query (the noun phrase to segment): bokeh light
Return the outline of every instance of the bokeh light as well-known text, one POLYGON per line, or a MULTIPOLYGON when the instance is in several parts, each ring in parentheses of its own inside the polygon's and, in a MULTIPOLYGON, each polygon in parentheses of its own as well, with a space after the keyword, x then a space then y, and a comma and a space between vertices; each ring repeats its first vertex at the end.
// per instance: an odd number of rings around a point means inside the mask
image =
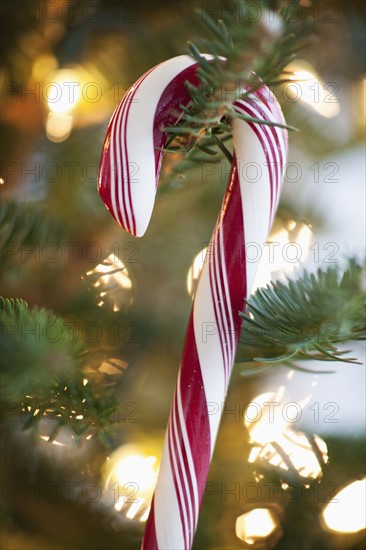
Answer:
POLYGON ((331 502, 328 503, 322 514, 322 521, 324 528, 331 531, 341 533, 356 533, 366 528, 366 479, 353 481, 335 495, 331 502))
POLYGON ((326 118, 331 118, 337 116, 340 111, 339 102, 337 96, 337 89, 335 83, 324 83, 316 73, 315 69, 309 64, 300 60, 288 65, 287 70, 293 73, 289 80, 294 82, 286 85, 285 93, 290 100, 302 102, 306 106, 310 108, 318 114, 326 118))
POLYGON ((147 519, 154 490, 156 484, 158 469, 158 462, 156 456, 147 454, 146 451, 136 446, 126 445, 120 447, 112 453, 103 466, 103 476, 105 480, 105 491, 109 491, 113 490, 115 494, 114 503, 114 509, 118 512, 122 512, 127 519, 135 519, 143 523, 147 519))
POLYGON ((274 511, 268 508, 256 508, 238 517, 236 521, 235 531, 237 537, 249 546, 255 548, 259 546, 262 548, 271 548, 278 540, 281 535, 281 530, 278 518, 274 511), (272 542, 268 539, 276 533, 277 536, 272 538, 272 542))

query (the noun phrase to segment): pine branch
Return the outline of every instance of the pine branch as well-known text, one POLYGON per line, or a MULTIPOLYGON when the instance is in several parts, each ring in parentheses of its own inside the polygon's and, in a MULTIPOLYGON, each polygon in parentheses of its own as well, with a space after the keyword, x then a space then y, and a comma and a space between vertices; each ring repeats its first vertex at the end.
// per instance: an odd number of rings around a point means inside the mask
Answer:
POLYGON ((307 359, 330 361, 339 361, 355 363, 357 359, 346 356, 347 352, 339 350, 338 344, 366 338, 365 300, 366 296, 363 284, 364 270, 354 260, 350 260, 347 268, 342 275, 338 268, 332 266, 323 271, 319 269, 316 275, 305 272, 297 281, 276 282, 259 289, 248 299, 245 313, 239 312, 244 321, 243 330, 239 348, 238 361, 243 362, 255 361, 266 365, 278 363, 284 363, 298 369, 294 360, 307 359))
POLYGON ((66 425, 72 429, 77 438, 95 432, 104 440, 111 430, 115 417, 116 407, 107 385, 102 383, 93 372, 93 366, 80 336, 70 329, 66 322, 47 310, 35 308, 30 309, 25 301, 20 299, 6 299, 0 298, 0 321, 2 353, 0 360, 0 376, 3 399, 9 408, 15 411, 25 419, 24 428, 37 430, 41 417, 53 422, 54 427, 50 440, 54 439, 61 428, 66 425), (84 372, 88 366, 88 375, 84 372))
MULTIPOLYGON (((246 97, 252 93, 264 83, 270 87, 286 80, 281 76, 287 64, 296 56, 296 52, 302 48, 303 39, 309 31, 310 24, 305 21, 290 23, 291 18, 282 19, 282 32, 275 36, 270 34, 260 19, 253 3, 242 0, 236 2, 235 13, 227 14, 225 20, 214 21, 208 13, 199 12, 211 36, 209 39, 200 39, 195 43, 189 42, 186 52, 196 60, 199 66, 198 71, 199 85, 195 86, 186 81, 186 85, 191 97, 190 106, 181 108, 183 113, 177 125, 166 129, 170 135, 165 152, 182 152, 188 162, 179 164, 178 170, 190 167, 196 160, 202 161, 202 155, 196 157, 194 153, 198 150, 206 154, 205 162, 219 162, 226 157, 230 162, 231 156, 224 142, 232 138, 231 121, 235 118, 244 118, 241 114, 234 111, 232 107, 233 100, 246 97), (214 58, 209 63, 201 52, 211 54, 214 58), (238 13, 248 15, 245 19, 237 16, 238 13)), ((257 0, 257 6, 266 14, 266 1, 257 0)), ((279 125, 258 119, 250 119, 255 123, 279 125)), ((291 127, 285 127, 291 130, 296 130, 291 127)))

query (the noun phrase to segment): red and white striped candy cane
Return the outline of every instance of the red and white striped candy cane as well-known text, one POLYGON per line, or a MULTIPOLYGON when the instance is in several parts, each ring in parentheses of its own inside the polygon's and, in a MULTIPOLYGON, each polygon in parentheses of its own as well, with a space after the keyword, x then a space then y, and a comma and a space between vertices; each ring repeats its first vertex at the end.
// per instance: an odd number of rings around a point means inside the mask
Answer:
MULTIPOLYGON (((153 209, 162 159, 162 150, 157 150, 166 144, 166 134, 161 128, 175 125, 179 116, 181 104, 185 106, 190 102, 190 96, 184 84, 187 80, 196 86, 199 82, 196 72, 198 64, 190 56, 182 55, 162 63, 151 69, 141 76, 128 91, 115 111, 108 126, 100 164, 98 187, 101 197, 116 220, 125 230, 135 236, 142 236, 146 231, 153 209)), ((212 59, 211 55, 206 55, 206 59, 212 59)))
MULTIPOLYGON (((285 130, 279 127, 249 122, 235 118, 233 124, 234 158, 226 192, 208 250, 193 303, 175 392, 170 414, 158 480, 142 545, 143 550, 179 550, 191 548, 220 420, 219 415, 209 415, 209 403, 224 403, 241 328, 241 319, 238 314, 250 292, 258 264, 246 260, 246 245, 253 243, 261 247, 265 241, 275 213, 287 154, 287 135, 285 130), (256 165, 258 176, 255 182, 246 180, 248 163, 256 165)), ((142 235, 148 225, 154 202, 161 161, 161 152, 153 148, 163 146, 167 138, 161 127, 173 124, 178 120, 180 104, 188 104, 189 98, 184 83, 186 79, 197 85, 197 63, 188 56, 179 56, 157 66, 142 76, 126 95, 112 117, 108 130, 101 161, 99 184, 100 194, 118 223, 134 235, 142 235)), ((285 123, 280 107, 269 89, 263 85, 246 100, 236 100, 233 105, 237 112, 269 122, 285 123)))

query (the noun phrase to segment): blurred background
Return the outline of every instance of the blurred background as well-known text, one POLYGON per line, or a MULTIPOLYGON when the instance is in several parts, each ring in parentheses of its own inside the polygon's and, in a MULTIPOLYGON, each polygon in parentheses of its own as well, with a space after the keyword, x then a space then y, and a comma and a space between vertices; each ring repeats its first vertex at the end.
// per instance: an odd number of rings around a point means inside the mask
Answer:
MULTIPOLYGON (((236 9, 237 2, 77 0, 4 0, 2 4, 1 63, 2 116, 0 189, 2 202, 2 296, 23 298, 32 306, 45 307, 77 327, 86 345, 99 352, 97 370, 103 374, 103 383, 113 385, 117 401, 115 432, 106 445, 93 436, 77 444, 71 431, 63 428, 52 443, 48 441, 50 423, 40 423, 37 434, 23 430, 24 415, 10 413, 6 402, 3 411, 1 548, 8 550, 95 550, 139 547, 157 470, 195 284, 226 185, 228 166, 223 162, 215 168, 200 165, 180 175, 174 168, 172 156, 165 160, 153 218, 144 238, 133 240, 110 217, 97 193, 98 164, 109 118, 131 84, 152 65, 183 52, 186 42, 202 35, 202 8, 216 18, 236 9), (137 501, 125 501, 137 490, 137 501)), ((314 373, 296 372, 280 365, 254 376, 243 376, 239 364, 234 370, 226 405, 218 405, 212 414, 224 413, 194 545, 195 549, 277 548, 283 550, 361 549, 365 546, 364 491, 365 347, 359 342, 352 349, 360 364, 306 364, 314 373), (268 403, 278 403, 272 419, 268 403), (317 374, 319 370, 336 371, 330 374, 317 374)), ((365 247, 365 133, 365 8, 362 0, 334 1, 300 1, 314 23, 307 47, 289 67, 295 74, 294 84, 275 89, 288 123, 301 131, 289 135, 290 151, 279 212, 269 241, 281 243, 272 262, 263 254, 256 287, 287 275, 296 277, 303 267, 313 270, 335 264, 344 265, 347 257, 363 258, 365 247), (289 255, 281 254, 289 242, 298 242, 301 252, 287 248, 289 255)), ((273 7, 286 9, 288 2, 268 1, 262 25, 275 29, 276 20, 269 17, 273 7)))

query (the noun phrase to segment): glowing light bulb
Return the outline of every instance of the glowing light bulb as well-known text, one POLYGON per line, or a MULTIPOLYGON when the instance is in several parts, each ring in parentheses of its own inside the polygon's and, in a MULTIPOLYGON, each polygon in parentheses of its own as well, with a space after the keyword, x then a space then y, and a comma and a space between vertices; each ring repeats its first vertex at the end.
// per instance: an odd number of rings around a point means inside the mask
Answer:
POLYGON ((281 399, 284 393, 283 385, 276 393, 270 392, 259 395, 248 406, 244 414, 244 421, 250 435, 250 440, 253 444, 248 459, 248 463, 255 463, 258 467, 271 468, 276 468, 285 480, 301 479, 305 484, 322 477, 323 468, 328 461, 328 452, 326 443, 317 435, 307 435, 299 431, 296 431, 291 427, 302 407, 308 402, 309 397, 292 409, 288 406, 281 406, 281 399))
POLYGON ((323 527, 328 530, 340 533, 356 533, 366 528, 366 479, 362 479, 351 483, 336 494, 333 500, 327 504, 322 514, 322 519, 323 527))
POLYGON ((155 483, 155 472, 152 464, 156 461, 156 457, 145 457, 138 455, 130 455, 120 460, 116 465, 116 474, 121 484, 132 482, 136 483, 139 488, 143 488, 144 491, 148 491, 154 487, 155 483))
POLYGON ((87 277, 95 279, 94 286, 100 290, 98 296, 100 299, 98 306, 103 306, 107 297, 111 302, 112 311, 119 311, 122 306, 130 306, 133 302, 133 297, 131 292, 132 288, 132 283, 127 269, 125 265, 116 255, 112 253, 93 269, 86 273, 87 277), (121 293, 120 289, 122 289, 126 292, 121 293))
POLYGON ((106 475, 105 490, 113 490, 115 494, 114 503, 114 509, 118 512, 122 511, 127 519, 136 519, 142 522, 146 521, 156 483, 158 467, 156 456, 145 454, 137 448, 132 446, 122 446, 111 455, 105 464, 104 469, 106 475))
MULTIPOLYGON (((236 521, 235 531, 237 537, 248 545, 255 547, 256 544, 262 544, 274 534, 276 533, 276 536, 272 542, 271 546, 278 541, 281 535, 281 530, 277 516, 273 511, 267 508, 256 508, 238 517, 236 521)), ((269 543, 265 547, 270 548, 269 543)))

